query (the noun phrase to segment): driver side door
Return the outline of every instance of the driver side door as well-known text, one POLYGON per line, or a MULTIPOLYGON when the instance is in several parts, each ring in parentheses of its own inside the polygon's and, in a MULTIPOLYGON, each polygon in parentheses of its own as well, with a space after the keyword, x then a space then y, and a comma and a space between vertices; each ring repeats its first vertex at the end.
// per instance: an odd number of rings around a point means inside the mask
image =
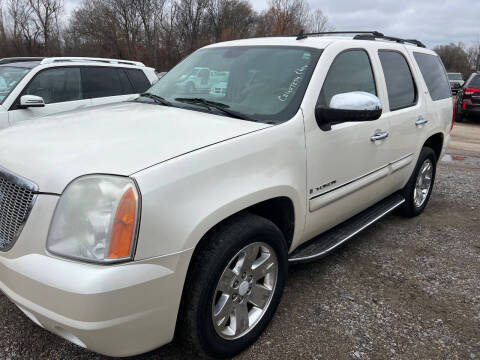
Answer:
MULTIPOLYGON (((305 111, 307 155, 307 188, 308 204, 306 229, 311 237, 338 224, 370 206, 388 195, 388 155, 385 151, 385 145, 388 141, 389 123, 383 116, 374 121, 346 122, 331 125, 330 129, 321 129, 316 120, 314 111, 305 111)), ((374 64, 374 56, 365 48, 342 48, 340 44, 334 44, 326 49, 322 55, 321 62, 328 67, 316 106, 329 107, 333 95, 358 91, 370 93, 382 99, 382 89, 377 86, 379 75, 374 64)))

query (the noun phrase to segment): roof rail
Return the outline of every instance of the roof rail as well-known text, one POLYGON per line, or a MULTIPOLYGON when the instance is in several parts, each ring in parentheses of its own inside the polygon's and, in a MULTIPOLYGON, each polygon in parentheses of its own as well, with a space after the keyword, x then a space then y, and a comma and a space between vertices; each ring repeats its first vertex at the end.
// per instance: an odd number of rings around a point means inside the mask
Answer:
POLYGON ((297 40, 301 40, 307 38, 308 36, 319 35, 328 35, 349 34, 368 34, 373 35, 378 37, 382 37, 385 36, 381 33, 376 31, 337 31, 321 32, 309 33, 305 33, 304 30, 300 30, 300 33, 297 35, 292 35, 297 37, 297 40))
POLYGON ((11 57, 7 58, 4 58, 0 59, 0 65, 5 64, 7 64, 17 62, 23 62, 36 61, 40 61, 44 59, 44 57, 11 57))
POLYGON ((359 40, 372 40, 381 39, 395 42, 405 44, 403 43, 408 43, 416 45, 416 46, 425 48, 426 46, 421 42, 417 40, 411 39, 404 39, 385 35, 377 31, 335 31, 325 32, 309 33, 305 33, 304 30, 300 30, 299 34, 295 35, 297 40, 301 40, 313 35, 323 35, 352 34, 356 34, 352 39, 359 40))
POLYGON ((144 67, 145 66, 142 62, 126 60, 118 59, 101 58, 89 57, 51 57, 42 59, 41 64, 48 64, 58 62, 66 62, 70 61, 73 62, 88 61, 115 64, 131 65, 144 67))

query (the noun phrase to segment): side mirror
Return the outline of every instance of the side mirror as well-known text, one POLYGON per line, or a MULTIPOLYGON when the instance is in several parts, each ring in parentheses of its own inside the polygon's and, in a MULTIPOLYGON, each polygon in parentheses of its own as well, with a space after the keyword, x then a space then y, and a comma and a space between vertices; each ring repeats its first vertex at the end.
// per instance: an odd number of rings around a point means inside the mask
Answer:
POLYGON ((336 124, 346 122, 356 122, 371 121, 379 119, 382 113, 382 104, 378 97, 370 93, 364 92, 350 92, 338 94, 333 96, 328 107, 322 106, 317 106, 315 110, 316 121, 322 130, 330 130, 332 124, 336 124))
POLYGON ((42 97, 33 95, 22 95, 20 99, 20 108, 23 109, 35 107, 44 107, 45 103, 42 97))

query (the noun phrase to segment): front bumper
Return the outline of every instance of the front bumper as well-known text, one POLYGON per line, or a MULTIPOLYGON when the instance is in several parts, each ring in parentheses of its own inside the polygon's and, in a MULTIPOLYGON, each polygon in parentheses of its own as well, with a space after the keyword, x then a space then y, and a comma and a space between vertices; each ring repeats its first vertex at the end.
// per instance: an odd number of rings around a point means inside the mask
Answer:
POLYGON ((44 251, 48 224, 45 220, 45 211, 53 210, 56 202, 46 196, 40 196, 21 235, 14 247, 8 252, 0 254, 0 289, 9 298, 28 316, 40 326, 72 342, 96 352, 111 356, 129 356, 149 351, 169 342, 173 337, 183 285, 192 251, 111 266, 106 266, 81 263, 54 257, 44 251), (39 223, 38 218, 43 218, 43 222, 39 223))

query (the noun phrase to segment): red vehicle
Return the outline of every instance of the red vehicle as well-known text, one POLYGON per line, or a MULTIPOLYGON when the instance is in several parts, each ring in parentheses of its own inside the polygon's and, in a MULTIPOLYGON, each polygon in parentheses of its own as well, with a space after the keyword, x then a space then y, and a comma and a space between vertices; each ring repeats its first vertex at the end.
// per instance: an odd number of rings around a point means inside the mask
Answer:
POLYGON ((471 75, 459 93, 458 92, 456 107, 456 121, 463 121, 467 117, 474 119, 480 119, 480 72, 476 72, 471 75))

